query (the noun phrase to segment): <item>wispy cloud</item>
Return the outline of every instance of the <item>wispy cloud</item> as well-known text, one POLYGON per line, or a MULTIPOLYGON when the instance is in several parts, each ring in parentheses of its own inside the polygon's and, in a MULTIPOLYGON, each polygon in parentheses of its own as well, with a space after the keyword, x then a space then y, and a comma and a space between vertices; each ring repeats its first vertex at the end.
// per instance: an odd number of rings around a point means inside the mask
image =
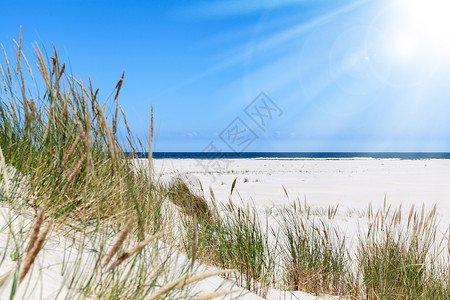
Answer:
MULTIPOLYGON (((218 64, 214 65, 210 68, 196 74, 182 82, 170 88, 159 93, 156 97, 178 89, 193 83, 203 78, 214 74, 243 62, 261 53, 267 54, 268 51, 275 50, 285 43, 297 38, 301 35, 317 27, 325 24, 340 16, 349 12, 359 7, 368 0, 359 0, 346 5, 318 17, 278 31, 265 37, 256 37, 251 43, 251 48, 248 41, 245 45, 239 45, 237 50, 231 52, 239 54, 229 56, 227 59, 222 59, 218 64)), ((254 4, 255 9, 264 5, 268 5, 273 2, 287 3, 300 3, 305 0, 299 0, 295 1, 291 0, 273 1, 262 1, 263 4, 254 4)), ((209 5, 212 7, 219 7, 224 4, 222 2, 209 5)), ((236 0, 231 3, 238 3, 236 0)), ((254 0, 249 3, 256 3, 254 0)))
MULTIPOLYGON (((245 1, 239 0, 233 0, 231 1, 210 1, 195 5, 184 11, 187 14, 192 16, 215 17, 213 18, 222 17, 237 16, 258 13, 268 9, 276 9, 285 8, 293 6, 298 6, 311 1, 305 0, 249 0, 245 1)), ((316 0, 316 2, 324 2, 327 0, 316 0)))

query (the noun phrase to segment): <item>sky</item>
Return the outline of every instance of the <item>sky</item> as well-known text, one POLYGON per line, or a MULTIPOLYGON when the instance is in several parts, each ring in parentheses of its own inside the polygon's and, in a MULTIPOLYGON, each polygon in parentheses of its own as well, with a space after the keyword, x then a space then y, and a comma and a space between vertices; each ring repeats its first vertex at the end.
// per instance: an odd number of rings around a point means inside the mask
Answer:
POLYGON ((133 132, 145 140, 149 130, 151 104, 155 114, 154 151, 161 151, 262 151, 315 152, 339 151, 360 152, 428 151, 450 152, 450 23, 449 19, 450 5, 447 0, 329 0, 129 1, 83 1, 79 0, 53 1, 0 1, 0 42, 8 53, 13 53, 13 39, 18 39, 21 27, 25 52, 31 58, 34 40, 51 55, 52 43, 57 47, 61 60, 67 62, 76 78, 87 79, 89 75, 102 100, 113 96, 114 87, 124 71, 125 76, 119 100, 133 132))

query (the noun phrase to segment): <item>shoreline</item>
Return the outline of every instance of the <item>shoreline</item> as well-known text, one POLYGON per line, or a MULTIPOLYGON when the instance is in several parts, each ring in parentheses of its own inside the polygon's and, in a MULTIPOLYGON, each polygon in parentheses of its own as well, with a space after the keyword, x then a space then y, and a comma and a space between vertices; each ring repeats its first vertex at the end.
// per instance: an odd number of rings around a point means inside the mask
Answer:
MULTIPOLYGON (((361 159, 381 159, 412 160, 420 160, 439 159, 450 160, 450 152, 244 152, 240 153, 232 152, 205 152, 153 152, 153 159, 265 159, 288 160, 307 160, 311 159, 316 160, 320 160, 361 159)), ((148 153, 140 152, 136 154, 141 158, 146 158, 148 153)))

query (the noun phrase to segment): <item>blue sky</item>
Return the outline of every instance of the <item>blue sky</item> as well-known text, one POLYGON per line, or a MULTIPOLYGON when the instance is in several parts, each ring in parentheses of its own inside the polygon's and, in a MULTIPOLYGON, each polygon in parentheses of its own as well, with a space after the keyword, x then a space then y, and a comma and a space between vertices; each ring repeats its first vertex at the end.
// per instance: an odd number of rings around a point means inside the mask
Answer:
POLYGON ((145 139, 150 119, 150 104, 155 108, 155 151, 201 151, 212 142, 222 151, 230 151, 219 135, 237 116, 258 136, 245 151, 450 151, 450 41, 447 33, 450 23, 447 18, 450 7, 445 0, 413 0, 345 1, 325 0, 135 1, 0 1, 0 41, 8 51, 13 51, 13 39, 18 39, 21 25, 26 53, 31 56, 32 42, 36 40, 50 52, 53 42, 63 59, 70 62, 73 74, 84 79, 90 76, 104 99, 109 96, 124 70, 126 75, 119 101, 128 117, 132 131, 145 139), (267 121, 262 130, 243 111, 263 91, 284 113, 267 121))

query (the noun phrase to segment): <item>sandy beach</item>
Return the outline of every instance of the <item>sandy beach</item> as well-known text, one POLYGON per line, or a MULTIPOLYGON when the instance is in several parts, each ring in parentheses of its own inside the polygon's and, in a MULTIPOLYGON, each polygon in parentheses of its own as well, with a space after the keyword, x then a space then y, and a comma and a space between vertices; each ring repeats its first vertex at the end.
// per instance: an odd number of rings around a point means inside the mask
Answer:
POLYGON ((299 199, 317 210, 325 210, 330 206, 339 205, 337 217, 342 223, 343 231, 355 231, 355 223, 366 219, 365 214, 370 202, 376 210, 384 204, 384 198, 394 208, 401 206, 407 210, 414 204, 417 209, 424 205, 427 210, 437 204, 437 213, 440 231, 445 231, 450 223, 450 160, 375 160, 371 159, 333 160, 273 160, 239 159, 224 161, 214 161, 187 159, 158 159, 154 161, 155 171, 163 181, 179 176, 189 179, 193 188, 201 192, 198 184, 200 180, 205 194, 209 195, 209 186, 213 189, 217 201, 224 203, 229 201, 232 182, 237 178, 235 190, 230 198, 236 206, 252 203, 262 212, 291 205, 299 199), (222 169, 209 169, 204 166, 222 166, 222 169))

